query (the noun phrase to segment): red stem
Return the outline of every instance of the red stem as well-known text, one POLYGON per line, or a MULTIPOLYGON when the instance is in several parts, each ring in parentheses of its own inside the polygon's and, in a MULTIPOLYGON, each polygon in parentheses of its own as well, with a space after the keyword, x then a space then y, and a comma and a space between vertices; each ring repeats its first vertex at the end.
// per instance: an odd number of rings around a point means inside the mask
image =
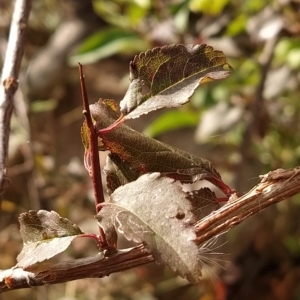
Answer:
POLYGON ((90 149, 88 150, 90 155, 91 167, 89 171, 93 186, 94 190, 95 201, 96 213, 98 213, 101 207, 99 204, 104 202, 104 194, 103 190, 101 174, 100 163, 98 148, 98 139, 93 122, 91 117, 86 89, 82 66, 79 62, 78 64, 79 66, 80 80, 82 96, 84 110, 83 111, 89 131, 89 145, 90 149))

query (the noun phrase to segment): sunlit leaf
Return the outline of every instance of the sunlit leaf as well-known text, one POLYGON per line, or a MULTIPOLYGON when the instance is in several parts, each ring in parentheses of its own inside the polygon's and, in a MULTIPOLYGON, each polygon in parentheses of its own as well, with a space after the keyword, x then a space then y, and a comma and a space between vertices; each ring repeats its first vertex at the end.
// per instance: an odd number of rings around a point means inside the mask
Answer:
POLYGON ((17 259, 18 260, 17 267, 27 267, 51 258, 65 250, 71 243, 74 239, 83 233, 78 226, 70 222, 68 219, 60 217, 57 213, 53 211, 50 212, 44 210, 30 211, 26 213, 22 213, 19 217, 21 235, 24 243, 23 248, 17 259))
POLYGON ((170 178, 160 177, 159 173, 145 174, 135 181, 119 188, 112 194, 110 203, 105 203, 97 216, 99 224, 105 231, 113 231, 112 225, 129 240, 138 243, 144 243, 149 249, 157 261, 165 263, 176 272, 183 277, 194 283, 199 282, 201 274, 202 265, 201 256, 201 248, 192 241, 195 239, 194 225, 195 221, 205 216, 218 207, 215 196, 209 189, 199 190, 196 194, 186 193, 170 178), (106 222, 109 218, 111 222, 106 222))
POLYGON ((151 111, 165 107, 177 107, 187 103, 199 84, 214 80, 226 78, 230 73, 224 69, 230 67, 223 52, 215 50, 211 47, 203 44, 201 45, 173 45, 155 48, 147 51, 136 56, 130 64, 130 84, 126 94, 120 104, 121 112, 125 115, 125 119, 129 119, 136 118, 151 111), (144 88, 150 90, 143 93, 144 88))

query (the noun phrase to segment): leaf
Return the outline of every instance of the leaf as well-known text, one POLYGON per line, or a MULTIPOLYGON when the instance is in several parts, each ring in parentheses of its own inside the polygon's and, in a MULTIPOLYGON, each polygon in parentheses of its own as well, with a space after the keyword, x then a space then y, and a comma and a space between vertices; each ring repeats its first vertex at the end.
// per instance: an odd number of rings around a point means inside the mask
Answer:
POLYGON ((158 136, 169 131, 187 127, 196 127, 199 122, 199 112, 191 111, 192 110, 187 111, 181 110, 173 110, 165 113, 155 119, 143 132, 145 135, 153 137, 158 136))
POLYGON ((193 12, 197 12, 197 13, 201 12, 205 14, 216 15, 220 14, 226 5, 228 4, 229 0, 220 0, 216 1, 206 0, 191 0, 189 4, 190 7, 193 12))
POLYGON ((19 215, 20 230, 24 245, 22 250, 17 259, 18 262, 16 266, 24 268, 51 258, 65 250, 75 238, 83 233, 77 225, 71 223, 68 219, 60 217, 57 213, 53 211, 49 212, 44 210, 34 211, 33 210, 19 215))
POLYGON ((90 148, 89 141, 89 130, 86 122, 85 120, 81 128, 81 137, 83 145, 84 145, 84 148, 87 152, 90 148))
POLYGON ((106 164, 104 168, 104 172, 106 175, 107 186, 109 195, 113 193, 115 189, 132 181, 136 180, 138 176, 137 173, 133 172, 127 164, 123 162, 121 158, 117 155, 116 155, 112 153, 107 156, 106 164))
POLYGON ((30 105, 30 112, 36 113, 47 112, 54 110, 58 106, 58 102, 57 99, 47 99, 49 100, 45 100, 33 101, 30 105))
POLYGON ((72 55, 69 59, 69 64, 73 66, 77 65, 78 61, 79 61, 83 64, 93 63, 100 60, 118 53, 121 52, 132 52, 141 51, 146 48, 146 43, 136 34, 126 30, 114 27, 110 27, 108 28, 100 30, 86 39, 81 45, 78 50, 78 54, 72 55))
POLYGON ((187 278, 190 282, 197 283, 201 274, 202 263, 201 260, 201 248, 192 241, 196 238, 193 224, 201 217, 205 216, 213 210, 218 207, 214 193, 206 189, 197 193, 187 194, 170 178, 160 177, 159 173, 145 174, 135 181, 119 188, 111 195, 111 199, 112 203, 104 203, 102 209, 96 217, 99 224, 105 232, 114 230, 110 227, 114 227, 129 240, 138 243, 143 242, 149 249, 157 261, 165 263, 181 276, 187 278), (201 203, 201 193, 204 197, 201 203))
POLYGON ((121 113, 128 119, 136 118, 151 111, 165 107, 177 107, 187 103, 199 84, 213 80, 223 79, 229 76, 229 72, 224 70, 225 67, 230 67, 225 56, 221 51, 215 50, 210 46, 204 44, 200 45, 178 45, 161 46, 135 56, 134 60, 130 64, 130 85, 123 99, 120 103, 121 113), (142 94, 143 87, 145 86, 149 89, 148 93, 142 94))
POLYGON ((164 175, 180 181, 184 183, 191 183, 200 180, 207 180, 219 187, 226 195, 231 195, 232 191, 222 180, 220 175, 213 167, 211 162, 205 159, 189 153, 148 137, 136 131, 124 124, 121 124, 117 127, 111 130, 101 131, 102 129, 107 127, 114 123, 118 116, 115 111, 110 108, 103 100, 99 100, 99 102, 90 106, 92 116, 95 121, 95 126, 99 133, 101 141, 107 150, 116 155, 135 173, 139 176, 146 173, 159 172, 164 175))
POLYGON ((213 211, 219 208, 220 206, 216 196, 214 192, 212 192, 209 188, 205 187, 198 190, 192 191, 187 193, 187 199, 191 202, 193 209, 192 211, 194 215, 195 215, 197 220, 199 220, 210 214, 213 211))

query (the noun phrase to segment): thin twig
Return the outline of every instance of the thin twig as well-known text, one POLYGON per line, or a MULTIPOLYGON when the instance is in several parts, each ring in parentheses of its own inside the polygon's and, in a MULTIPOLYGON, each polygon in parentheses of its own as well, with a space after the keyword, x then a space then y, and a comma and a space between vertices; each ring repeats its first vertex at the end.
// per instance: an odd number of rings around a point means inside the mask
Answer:
MULTIPOLYGON (((271 67, 272 62, 274 55, 274 49, 279 39, 278 34, 272 38, 268 40, 265 44, 263 51, 258 61, 258 63, 260 70, 260 78, 259 83, 256 88, 254 96, 250 108, 250 118, 248 122, 247 126, 243 135, 243 140, 240 146, 239 152, 241 157, 240 161, 244 162, 248 162, 251 157, 251 153, 249 151, 253 142, 253 136, 260 131, 262 131, 261 127, 265 125, 262 123, 267 121, 267 112, 265 107, 265 103, 263 94, 265 87, 267 77, 271 67)), ((245 182, 244 178, 247 173, 245 170, 245 163, 240 163, 237 167, 235 174, 235 178, 233 186, 238 190, 241 190, 240 182, 245 182)))
POLYGON ((12 115, 14 94, 18 88, 18 80, 20 67, 25 45, 25 33, 28 19, 31 7, 31 0, 16 0, 10 31, 10 32, 2 74, 0 89, 0 200, 4 191, 8 184, 8 179, 6 175, 6 163, 8 152, 8 145, 10 130, 10 120, 12 115))
MULTIPOLYGON (((93 186, 94 193, 95 199, 95 205, 96 213, 100 212, 100 204, 105 201, 102 180, 100 165, 99 153, 98 146, 98 138, 92 119, 90 111, 88 99, 82 65, 78 62, 79 68, 80 80, 82 96, 83 106, 83 113, 85 117, 86 123, 88 130, 88 149, 85 149, 84 159, 85 161, 85 166, 88 170, 93 186)), ((99 248, 102 249, 109 247, 103 230, 99 225, 99 248)))
MULTIPOLYGON (((83 278, 100 277, 106 276, 113 273, 122 271, 154 261, 153 257, 146 250, 141 244, 135 248, 122 250, 111 256, 105 257, 99 253, 97 256, 74 260, 51 265, 50 263, 33 266, 27 269, 15 268, 10 269, 0 272, 0 292, 3 292, 16 289, 48 284, 54 284, 83 278)), ((204 243, 237 225, 254 214, 275 203, 282 201, 300 193, 300 167, 288 170, 279 169, 261 177, 261 182, 240 198, 230 200, 222 207, 201 220, 195 226, 197 237, 196 243, 200 246, 204 243)))
POLYGON ((89 149, 87 149, 85 155, 89 161, 90 166, 89 167, 89 173, 93 184, 95 199, 96 213, 98 213, 100 208, 99 204, 105 201, 104 197, 104 193, 102 183, 100 164, 99 156, 98 143, 98 137, 93 124, 91 116, 87 94, 86 90, 85 81, 81 64, 79 62, 79 68, 81 88, 82 93, 83 109, 84 107, 83 113, 85 117, 88 129, 89 143, 89 149))

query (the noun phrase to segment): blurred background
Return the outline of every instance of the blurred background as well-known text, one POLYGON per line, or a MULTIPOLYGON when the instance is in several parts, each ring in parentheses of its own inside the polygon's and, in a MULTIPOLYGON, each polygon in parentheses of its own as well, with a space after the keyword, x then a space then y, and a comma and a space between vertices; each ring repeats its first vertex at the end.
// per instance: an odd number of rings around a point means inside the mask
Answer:
MULTIPOLYGON (((20 76, 20 88, 15 97, 15 111, 11 122, 12 130, 10 140, 8 175, 12 181, 3 201, 0 223, 0 269, 11 268, 15 263, 22 246, 18 222, 18 214, 31 209, 54 210, 76 223, 85 231, 97 233, 97 225, 92 217, 95 213, 92 187, 83 163, 83 148, 80 136, 80 128, 83 122, 81 98, 77 62, 83 64, 90 104, 101 98, 121 100, 128 86, 128 66, 134 55, 153 47, 175 43, 191 44, 206 43, 225 53, 234 70, 228 79, 199 87, 187 105, 179 109, 162 110, 148 114, 128 123, 134 128, 162 141, 211 160, 226 182, 242 195, 258 182, 258 176, 278 168, 290 168, 300 165, 300 2, 296 0, 131 0, 84 0, 41 0, 33 2, 27 35, 26 49, 20 76)), ((121 300, 130 299, 152 300, 167 299, 213 300, 258 299, 300 299, 300 195, 263 211, 219 238, 214 252, 225 253, 212 258, 212 266, 204 272, 203 282, 196 287, 176 276, 168 268, 154 264, 137 268, 101 279, 80 280, 52 286, 14 291, 1 295, 0 299, 57 299, 62 300, 85 299, 121 300)), ((0 64, 3 64, 14 2, 10 0, 0 0, 0 64)), ((85 240, 73 242, 73 246, 54 260, 64 260, 97 254, 96 244, 85 240)))

